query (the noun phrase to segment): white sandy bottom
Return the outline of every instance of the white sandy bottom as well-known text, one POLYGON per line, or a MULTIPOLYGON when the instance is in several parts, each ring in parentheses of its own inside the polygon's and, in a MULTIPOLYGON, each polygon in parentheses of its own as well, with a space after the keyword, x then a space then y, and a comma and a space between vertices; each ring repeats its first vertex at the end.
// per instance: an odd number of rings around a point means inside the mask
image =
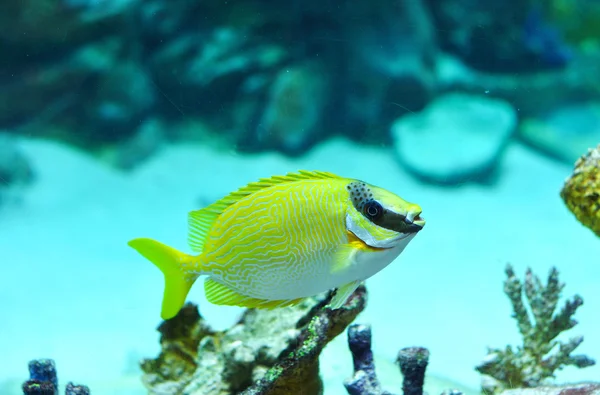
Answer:
MULTIPOLYGON (((429 372, 477 389, 480 377, 473 367, 485 356, 487 346, 500 348, 520 341, 508 300, 502 290, 506 262, 512 263, 521 279, 527 265, 545 279, 550 267, 556 265, 566 286, 564 296, 582 295, 586 302, 575 317, 580 323, 566 336, 585 335, 585 341, 577 351, 600 359, 600 291, 600 266, 595 258, 600 251, 600 241, 568 212, 557 194, 571 169, 543 158, 516 144, 509 149, 502 165, 500 182, 493 187, 469 186, 451 190, 422 185, 400 169, 390 152, 335 141, 322 145, 306 157, 294 160, 274 154, 248 156, 226 155, 202 147, 183 145, 169 147, 131 175, 121 174, 70 148, 43 141, 23 141, 23 148, 32 159, 39 179, 20 202, 0 210, 0 257, 4 274, 0 278, 0 381, 12 380, 11 390, 17 393, 21 381, 27 378, 27 361, 46 356, 56 359, 61 384, 71 380, 93 385, 94 394, 144 393, 138 383, 136 363, 142 357, 154 357, 159 350, 157 327, 163 286, 160 272, 125 245, 130 238, 151 237, 186 251, 186 213, 212 201, 252 180, 299 169, 318 169, 358 178, 391 190, 423 207, 427 225, 394 263, 368 281, 369 305, 357 321, 372 324, 375 348, 387 390, 399 393, 399 376, 393 384, 395 368, 391 364, 400 348, 415 345, 428 347, 431 353, 429 372)), ((323 352, 322 368, 327 394, 346 394, 341 381, 353 373, 344 333, 323 352)), ((218 328, 227 327, 241 313, 239 308, 210 305, 204 298, 201 286, 195 286, 189 297, 200 304, 203 315, 218 328)), ((600 378, 600 366, 578 370, 570 367, 558 373, 560 382, 600 378)))

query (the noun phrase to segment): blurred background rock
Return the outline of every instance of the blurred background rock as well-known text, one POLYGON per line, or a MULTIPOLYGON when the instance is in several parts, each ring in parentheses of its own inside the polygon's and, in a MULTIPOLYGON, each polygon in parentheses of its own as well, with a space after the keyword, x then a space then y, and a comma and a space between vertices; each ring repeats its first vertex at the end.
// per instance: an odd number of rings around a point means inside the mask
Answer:
MULTIPOLYGON (((322 1, 275 2, 263 0, 207 1, 178 0, 5 0, 0 18, 0 128, 10 133, 58 139, 90 151, 127 170, 157 151, 166 141, 191 140, 242 152, 273 150, 297 156, 331 136, 342 135, 361 143, 394 147, 402 164, 412 163, 413 146, 431 143, 433 131, 427 129, 436 122, 427 119, 406 129, 397 127, 447 93, 468 93, 471 101, 482 101, 469 107, 473 120, 496 116, 485 107, 500 103, 510 119, 502 131, 492 132, 476 157, 487 155, 484 167, 491 172, 509 140, 520 139, 537 149, 569 163, 600 140, 600 2, 575 0, 509 0, 501 2, 466 0, 374 0, 367 3, 322 1), (425 132, 414 131, 422 125, 425 132)), ((457 137, 439 129, 439 142, 457 137)), ((464 168, 444 178, 462 180, 464 168)), ((435 111, 424 111, 420 118, 435 117, 435 111)), ((470 139, 468 130, 460 139, 470 139)))

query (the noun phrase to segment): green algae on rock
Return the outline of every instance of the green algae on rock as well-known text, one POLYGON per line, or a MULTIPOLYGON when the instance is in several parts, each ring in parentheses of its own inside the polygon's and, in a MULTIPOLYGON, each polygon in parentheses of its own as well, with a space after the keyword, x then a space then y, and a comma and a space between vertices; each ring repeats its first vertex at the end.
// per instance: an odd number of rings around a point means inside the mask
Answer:
POLYGON ((343 331, 366 306, 366 287, 360 286, 341 309, 333 310, 325 307, 332 295, 309 298, 296 306, 280 308, 275 310, 247 309, 236 325, 225 331, 212 331, 199 313, 197 306, 189 303, 172 319, 164 322, 160 325, 162 353, 155 359, 146 359, 141 365, 144 372, 143 382, 151 395, 176 394, 197 395, 204 394, 227 395, 240 393, 246 395, 274 395, 295 393, 301 387, 303 394, 312 395, 323 394, 323 387, 319 373, 319 356, 324 346, 343 331))
POLYGON ((482 389, 485 394, 499 393, 506 389, 538 387, 554 376, 554 372, 568 365, 572 365, 581 368, 594 365, 596 361, 584 355, 570 355, 583 342, 583 336, 574 337, 565 342, 557 341, 556 338, 565 331, 574 327, 578 322, 572 318, 578 307, 583 304, 583 299, 578 295, 567 301, 562 309, 555 314, 562 289, 566 285, 559 282, 557 268, 552 268, 548 277, 547 285, 543 285, 538 277, 533 274, 531 268, 527 270, 524 284, 517 278, 510 264, 506 268, 507 279, 504 284, 504 290, 511 301, 513 309, 513 316, 517 321, 520 332, 523 338, 523 345, 515 350, 509 345, 504 349, 489 349, 485 360, 477 366, 476 370, 483 374, 482 389), (523 288, 530 307, 523 303, 523 288), (549 353, 558 346, 558 352, 549 353))
POLYGON ((578 159, 572 175, 567 178, 563 187, 560 193, 561 197, 569 209, 582 224, 592 230, 596 235, 600 237, 600 207, 599 203, 600 195, 600 144, 594 149, 589 149, 587 153, 578 159))

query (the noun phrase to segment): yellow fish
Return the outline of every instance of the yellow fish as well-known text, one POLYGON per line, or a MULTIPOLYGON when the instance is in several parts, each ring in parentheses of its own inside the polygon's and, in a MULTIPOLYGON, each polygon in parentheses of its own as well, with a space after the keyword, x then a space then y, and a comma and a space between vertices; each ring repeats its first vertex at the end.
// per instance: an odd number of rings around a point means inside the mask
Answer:
POLYGON ((192 285, 199 276, 206 275, 205 294, 210 302, 220 305, 234 305, 253 308, 272 308, 293 305, 305 298, 336 288, 337 292, 330 303, 332 309, 340 308, 362 281, 374 275, 392 262, 426 223, 420 216, 421 208, 384 189, 354 179, 344 178, 325 171, 302 171, 264 179, 249 184, 206 207, 189 213, 189 245, 198 255, 189 255, 151 239, 141 238, 131 240, 128 244, 156 265, 163 272, 165 280, 161 317, 167 319, 174 317, 182 307, 192 285))

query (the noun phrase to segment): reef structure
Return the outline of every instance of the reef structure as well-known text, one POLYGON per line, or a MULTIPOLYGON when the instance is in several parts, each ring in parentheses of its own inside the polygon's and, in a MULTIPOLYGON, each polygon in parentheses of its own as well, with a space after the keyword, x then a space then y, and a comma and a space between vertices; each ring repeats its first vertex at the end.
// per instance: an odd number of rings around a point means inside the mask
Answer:
MULTIPOLYGON (((29 362, 29 368, 30 378, 22 384, 23 395, 58 395, 59 385, 55 362, 51 359, 38 359, 29 362)), ((88 387, 84 385, 77 385, 69 381, 65 388, 65 395, 89 395, 90 391, 88 387)))
POLYGON ((574 170, 572 175, 567 178, 560 193, 561 197, 569 209, 582 224, 592 230, 596 235, 600 237, 600 144, 595 148, 590 150, 576 161, 574 170))
POLYGON ((215 395, 241 394, 246 395, 279 395, 301 393, 305 395, 319 395, 323 393, 323 384, 319 374, 319 355, 326 344, 345 330, 366 305, 366 287, 360 286, 342 308, 334 310, 326 307, 332 295, 308 298, 298 305, 271 310, 257 309, 247 309, 238 322, 226 331, 213 331, 200 314, 196 305, 189 303, 172 319, 163 322, 159 327, 162 350, 158 358, 142 360, 141 366, 144 373, 143 382, 151 395, 181 394, 192 395, 208 394, 215 395))
POLYGON ((585 355, 572 355, 573 351, 583 342, 583 336, 577 336, 563 342, 556 339, 559 335, 575 326, 577 322, 573 317, 576 311, 583 303, 583 299, 578 295, 567 301, 562 309, 557 312, 558 302, 565 284, 559 282, 557 269, 553 267, 550 271, 546 285, 542 284, 539 278, 527 269, 524 283, 517 278, 511 265, 507 265, 506 270, 507 278, 504 283, 504 290, 511 302, 513 310, 513 317, 517 321, 519 330, 523 339, 523 345, 514 350, 511 346, 501 349, 489 349, 486 357, 476 368, 482 375, 482 392, 488 394, 496 394, 508 389, 523 388, 536 388, 546 384, 556 371, 570 365, 582 368, 594 365, 595 361, 585 355), (529 306, 524 305, 523 294, 524 292, 529 306))

